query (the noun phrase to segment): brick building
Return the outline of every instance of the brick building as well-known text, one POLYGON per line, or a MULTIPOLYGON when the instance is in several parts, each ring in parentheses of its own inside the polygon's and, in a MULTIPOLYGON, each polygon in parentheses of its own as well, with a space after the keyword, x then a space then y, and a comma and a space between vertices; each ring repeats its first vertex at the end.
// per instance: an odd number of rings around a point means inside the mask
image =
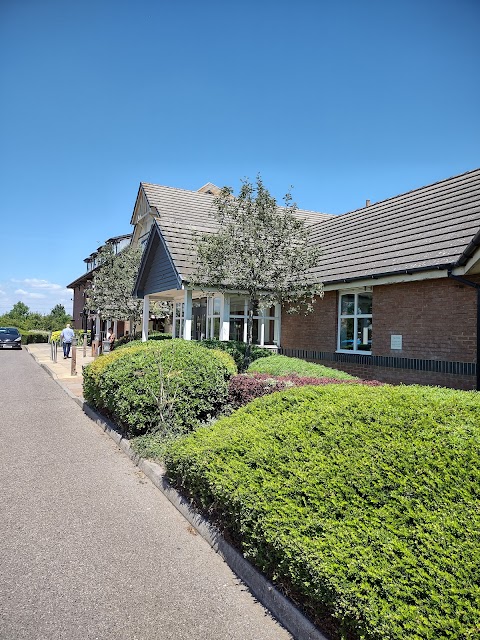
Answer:
MULTIPOLYGON (((385 381, 439 385, 467 389, 480 388, 480 372, 477 368, 480 341, 480 168, 338 216, 299 210, 295 214, 309 226, 311 242, 323 249, 322 257, 311 277, 324 284, 324 297, 316 302, 314 313, 306 316, 290 315, 278 305, 259 311, 254 320, 255 342, 283 353, 327 364, 367 378, 385 381)), ((211 182, 195 192, 141 182, 131 222, 134 226, 133 240, 145 246, 134 294, 144 299, 144 339, 148 337, 148 308, 153 300, 169 300, 173 305, 172 332, 174 336, 192 339, 215 337, 222 340, 246 338, 247 300, 238 292, 221 293, 196 291, 189 285, 195 262, 195 239, 198 234, 216 230, 212 214, 213 199, 218 190, 211 182)))

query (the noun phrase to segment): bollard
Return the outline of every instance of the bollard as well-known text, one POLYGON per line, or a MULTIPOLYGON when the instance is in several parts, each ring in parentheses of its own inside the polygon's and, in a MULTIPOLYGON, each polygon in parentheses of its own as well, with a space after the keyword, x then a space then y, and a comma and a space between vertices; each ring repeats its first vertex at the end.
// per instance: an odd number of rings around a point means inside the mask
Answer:
POLYGON ((84 359, 86 357, 87 341, 87 331, 84 332, 83 341, 83 355, 84 359))
POLYGON ((72 341, 71 352, 71 375, 73 376, 77 375, 76 366, 76 357, 77 339, 73 337, 72 341))

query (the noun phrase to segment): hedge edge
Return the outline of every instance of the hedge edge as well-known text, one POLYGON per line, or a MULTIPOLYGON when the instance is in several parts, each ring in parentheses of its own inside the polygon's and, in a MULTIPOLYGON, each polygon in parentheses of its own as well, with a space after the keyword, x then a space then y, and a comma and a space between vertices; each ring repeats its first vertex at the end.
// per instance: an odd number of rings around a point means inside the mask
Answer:
POLYGON ((310 621, 302 612, 235 549, 224 539, 219 530, 194 509, 184 497, 166 481, 164 469, 158 464, 141 457, 133 451, 128 440, 123 436, 114 423, 98 413, 81 398, 76 397, 67 389, 63 387, 70 397, 74 399, 88 417, 100 427, 167 498, 181 514, 198 532, 206 541, 223 559, 234 572, 249 588, 253 594, 292 635, 297 640, 329 640, 310 621))

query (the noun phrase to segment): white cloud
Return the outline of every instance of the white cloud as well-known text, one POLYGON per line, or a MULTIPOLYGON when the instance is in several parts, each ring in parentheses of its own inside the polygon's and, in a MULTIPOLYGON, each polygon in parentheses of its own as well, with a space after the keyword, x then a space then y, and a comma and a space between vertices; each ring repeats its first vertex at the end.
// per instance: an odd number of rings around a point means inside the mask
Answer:
POLYGON ((0 282, 0 314, 7 312, 19 301, 27 305, 32 312, 38 312, 42 314, 47 314, 58 304, 63 305, 68 313, 72 313, 72 301, 73 295, 70 290, 59 284, 51 282, 45 279, 37 278, 13 278, 8 281, 0 282))
POLYGON ((29 292, 21 289, 17 289, 14 293, 22 296, 29 299, 42 299, 47 297, 43 294, 41 294, 33 292, 29 292))

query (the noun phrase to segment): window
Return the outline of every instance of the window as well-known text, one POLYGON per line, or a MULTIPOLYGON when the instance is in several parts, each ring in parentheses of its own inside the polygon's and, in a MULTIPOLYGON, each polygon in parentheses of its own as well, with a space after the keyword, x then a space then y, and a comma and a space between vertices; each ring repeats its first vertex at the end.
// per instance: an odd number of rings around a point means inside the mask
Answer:
POLYGON ((360 292, 351 292, 340 294, 339 301, 338 351, 352 352, 371 353, 372 345, 372 292, 362 291, 360 292))
MULTIPOLYGON (((268 308, 259 308, 257 305, 254 310, 252 333, 252 340, 254 344, 258 344, 264 346, 273 346, 277 344, 278 340, 276 333, 276 326, 279 332, 280 317, 280 310, 272 306, 268 308)), ((247 335, 248 301, 244 296, 232 296, 230 300, 230 326, 229 339, 247 342, 247 335)))
POLYGON ((184 325, 184 310, 185 306, 184 303, 176 302, 173 308, 173 337, 183 337, 184 325))

